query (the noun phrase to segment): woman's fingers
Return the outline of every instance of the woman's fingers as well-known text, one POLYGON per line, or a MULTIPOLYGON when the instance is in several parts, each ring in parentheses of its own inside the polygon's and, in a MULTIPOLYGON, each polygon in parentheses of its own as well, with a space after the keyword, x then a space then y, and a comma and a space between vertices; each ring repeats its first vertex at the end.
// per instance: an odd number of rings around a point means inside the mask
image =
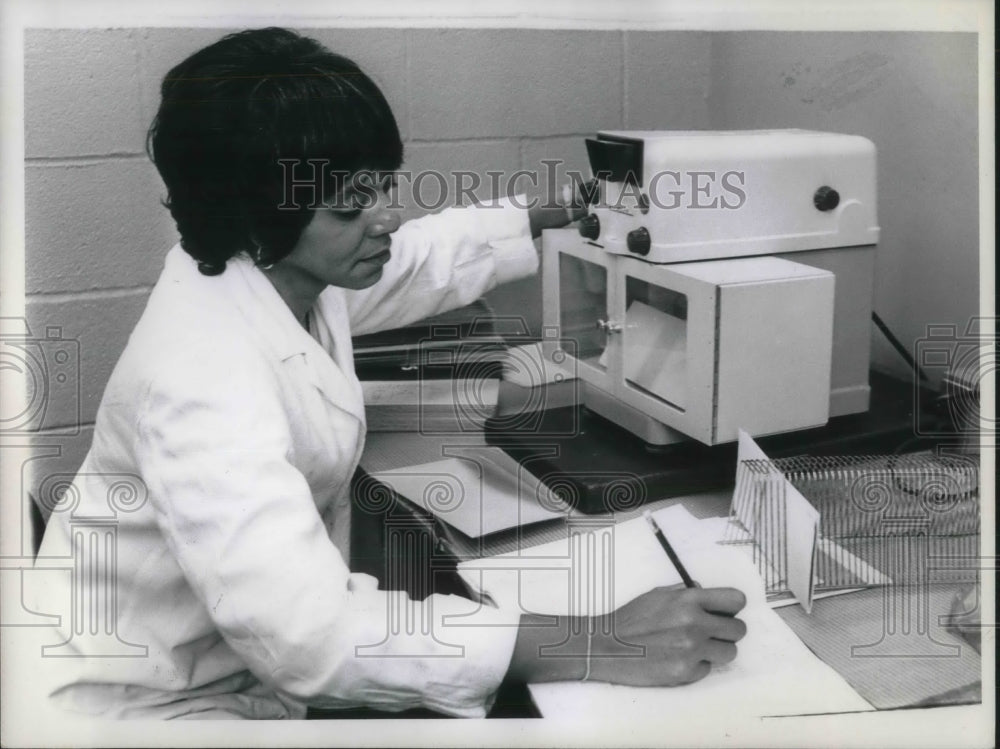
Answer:
POLYGON ((736 644, 733 642, 710 639, 704 643, 702 654, 705 660, 714 665, 722 665, 730 663, 736 658, 738 650, 736 644))
POLYGON ((678 684, 684 684, 691 683, 703 679, 710 673, 712 666, 707 660, 701 660, 688 669, 687 673, 679 680, 678 684))
POLYGON ((693 591, 703 609, 711 613, 733 616, 746 606, 746 596, 736 588, 706 588, 693 591))
POLYGON ((731 642, 737 642, 745 636, 747 629, 745 622, 735 617, 708 614, 703 625, 706 635, 714 639, 731 642))

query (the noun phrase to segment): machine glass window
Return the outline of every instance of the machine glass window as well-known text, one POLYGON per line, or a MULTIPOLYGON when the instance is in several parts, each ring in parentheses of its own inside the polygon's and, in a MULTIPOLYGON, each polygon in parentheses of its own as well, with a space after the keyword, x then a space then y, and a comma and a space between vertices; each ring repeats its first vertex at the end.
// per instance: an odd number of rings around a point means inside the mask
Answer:
POLYGON ((630 388, 652 396, 677 408, 684 409, 687 401, 687 318, 688 300, 684 294, 631 276, 626 276, 626 309, 623 330, 623 361, 625 381, 630 388))
POLYGON ((600 265, 566 254, 559 254, 560 324, 562 337, 573 342, 567 350, 576 350, 579 361, 589 364, 603 371, 607 368, 605 352, 608 340, 607 305, 607 269, 600 265))

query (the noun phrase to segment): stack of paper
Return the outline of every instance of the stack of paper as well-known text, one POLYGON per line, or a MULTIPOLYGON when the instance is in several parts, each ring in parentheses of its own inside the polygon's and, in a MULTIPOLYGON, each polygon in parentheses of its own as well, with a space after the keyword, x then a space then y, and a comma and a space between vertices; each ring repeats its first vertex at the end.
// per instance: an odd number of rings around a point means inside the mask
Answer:
POLYGON ((501 449, 492 447, 465 447, 460 457, 451 457, 438 461, 376 473, 373 477, 390 486, 398 494, 426 510, 467 536, 474 538, 512 528, 565 517, 568 511, 561 499, 501 449))
POLYGON ((496 410, 500 378, 507 355, 507 346, 494 312, 482 299, 470 305, 419 321, 406 327, 353 337, 353 347, 356 373, 362 383, 368 431, 407 431, 453 433, 480 429, 496 410))

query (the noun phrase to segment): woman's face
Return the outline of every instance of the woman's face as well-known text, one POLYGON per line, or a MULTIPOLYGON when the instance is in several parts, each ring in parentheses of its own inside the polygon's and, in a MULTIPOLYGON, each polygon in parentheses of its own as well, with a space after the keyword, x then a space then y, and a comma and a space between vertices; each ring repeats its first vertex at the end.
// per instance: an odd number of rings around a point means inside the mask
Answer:
POLYGON ((378 186, 366 181, 364 190, 349 185, 334 208, 318 208, 293 250, 274 267, 287 276, 297 277, 299 283, 309 286, 316 285, 320 288, 330 285, 348 289, 362 289, 371 286, 381 278, 384 264, 390 259, 390 235, 399 228, 400 220, 395 210, 389 208, 390 199, 388 193, 394 186, 393 178, 387 177, 378 186))

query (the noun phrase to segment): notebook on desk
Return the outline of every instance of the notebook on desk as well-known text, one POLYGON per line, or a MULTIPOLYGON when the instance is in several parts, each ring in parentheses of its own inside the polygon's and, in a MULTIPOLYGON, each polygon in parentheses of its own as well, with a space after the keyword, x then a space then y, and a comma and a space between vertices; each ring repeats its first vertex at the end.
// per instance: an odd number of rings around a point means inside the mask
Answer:
MULTIPOLYGON (((543 715, 592 722, 603 720, 643 720, 666 711, 683 715, 706 711, 734 718, 871 710, 872 706, 858 695, 842 677, 816 657, 767 605, 762 582, 750 558, 736 548, 718 545, 725 528, 726 519, 698 520, 676 505, 653 514, 694 579, 704 587, 729 586, 743 590, 749 602, 740 616, 748 625, 748 635, 739 643, 739 657, 695 684, 671 688, 637 688, 598 683, 565 682, 531 685, 531 693, 543 715)), ((461 562, 459 572, 469 585, 486 591, 499 605, 539 614, 597 615, 617 608, 654 587, 680 583, 680 579, 642 517, 613 526, 600 526, 594 518, 570 524, 567 539, 491 558, 461 562)))
POLYGON ((498 448, 483 446, 452 447, 453 454, 436 461, 376 473, 373 477, 392 487, 395 492, 470 538, 478 538, 513 528, 564 518, 570 510, 563 501, 523 466, 498 448))

